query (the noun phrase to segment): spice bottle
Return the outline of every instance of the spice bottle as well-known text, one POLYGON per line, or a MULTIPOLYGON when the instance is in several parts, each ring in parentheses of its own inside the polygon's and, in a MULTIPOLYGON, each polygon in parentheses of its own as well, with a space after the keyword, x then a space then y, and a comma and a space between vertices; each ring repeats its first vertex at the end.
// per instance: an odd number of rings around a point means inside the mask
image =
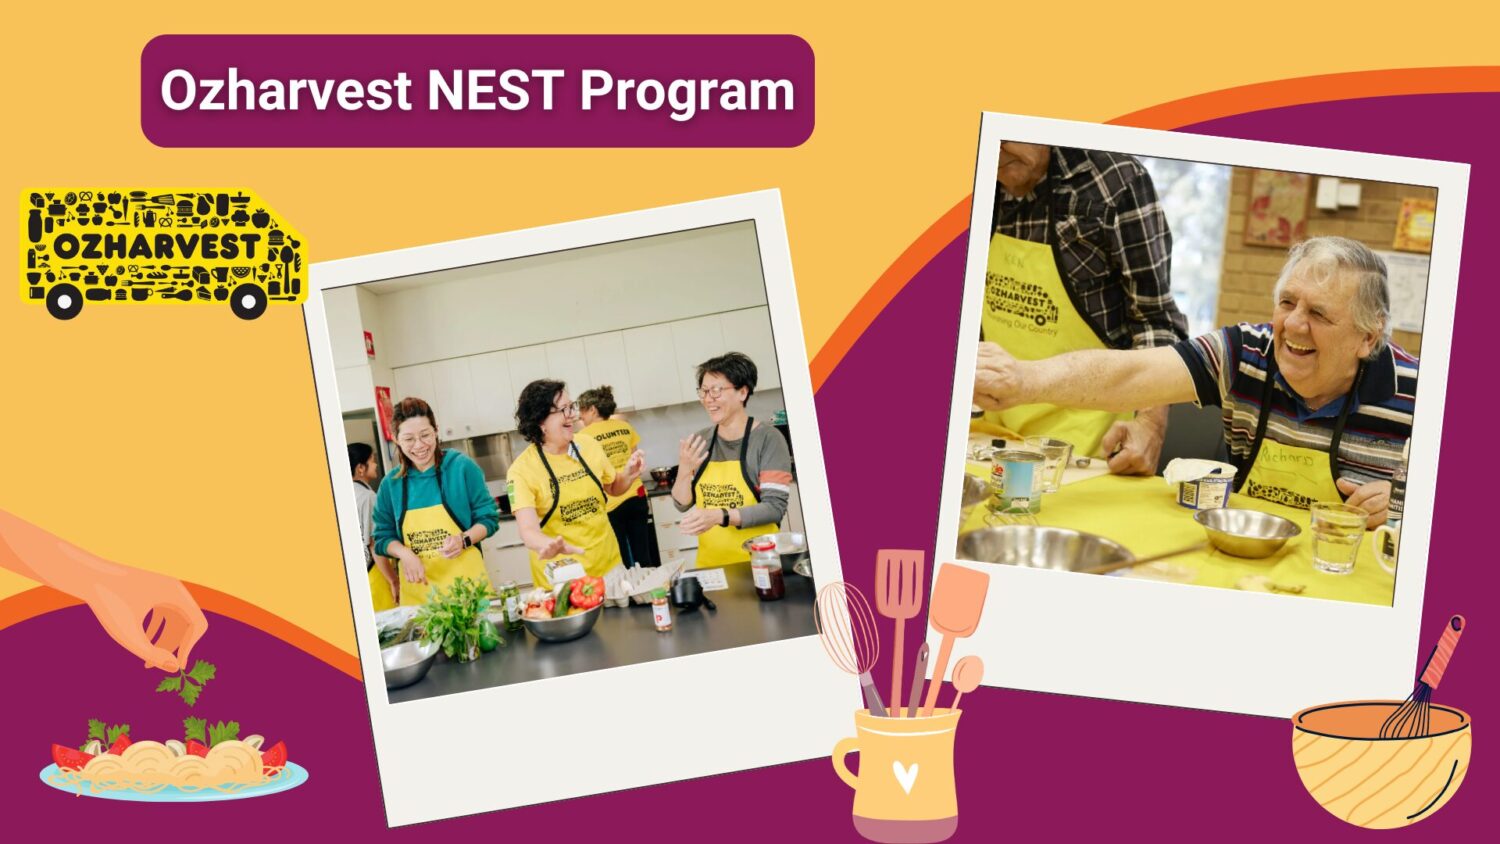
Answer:
POLYGON ((673 625, 671 609, 665 589, 659 588, 652 591, 652 608, 655 627, 658 632, 667 632, 671 630, 673 625))
POLYGON ((774 543, 768 541, 751 544, 751 572, 758 597, 763 601, 781 600, 785 595, 785 583, 781 562, 774 543))

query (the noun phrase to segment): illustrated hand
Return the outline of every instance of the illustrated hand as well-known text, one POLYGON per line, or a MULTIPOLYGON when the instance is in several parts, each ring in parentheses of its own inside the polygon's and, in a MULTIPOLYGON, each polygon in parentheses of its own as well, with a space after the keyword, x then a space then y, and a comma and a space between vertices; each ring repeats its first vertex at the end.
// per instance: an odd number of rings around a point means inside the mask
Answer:
POLYGON ((1142 418, 1114 423, 1102 439, 1101 447, 1108 460, 1108 467, 1112 473, 1124 475, 1152 475, 1156 472, 1164 440, 1164 432, 1157 423, 1142 418))
POLYGON ((568 542, 563 537, 549 537, 549 541, 537 551, 538 558, 544 560, 551 559, 565 554, 572 555, 580 555, 584 554, 584 549, 568 542))
POLYGON ((1388 509, 1390 501, 1391 485, 1390 481, 1374 481, 1361 485, 1346 478, 1340 478, 1335 482, 1340 491, 1347 496, 1346 503, 1364 510, 1369 514, 1366 523, 1367 530, 1385 523, 1388 516, 1388 509))
POLYGON ((980 342, 978 346, 975 378, 972 403, 986 410, 1003 410, 1024 402, 1020 401, 1021 391, 1021 377, 1020 366, 1015 358, 998 345, 990 342, 980 342))
POLYGON ((680 440, 679 451, 679 476, 693 474, 708 457, 708 450, 707 443, 699 436, 695 434, 690 437, 680 440))
POLYGON ((684 514, 680 524, 680 529, 684 534, 692 536, 700 535, 710 529, 722 525, 723 511, 716 509, 704 509, 696 507, 684 514))
POLYGON ((415 584, 427 584, 425 566, 420 558, 415 554, 409 552, 400 558, 402 574, 406 581, 415 584))
POLYGON ((191 650, 207 629, 208 623, 198 604, 180 581, 170 576, 124 566, 119 566, 88 583, 75 596, 87 604, 107 634, 121 646, 143 660, 146 668, 157 668, 167 672, 176 672, 188 666, 191 650))
POLYGON ((441 554, 448 559, 452 559, 458 556, 465 550, 462 535, 456 534, 447 537, 439 549, 441 554))

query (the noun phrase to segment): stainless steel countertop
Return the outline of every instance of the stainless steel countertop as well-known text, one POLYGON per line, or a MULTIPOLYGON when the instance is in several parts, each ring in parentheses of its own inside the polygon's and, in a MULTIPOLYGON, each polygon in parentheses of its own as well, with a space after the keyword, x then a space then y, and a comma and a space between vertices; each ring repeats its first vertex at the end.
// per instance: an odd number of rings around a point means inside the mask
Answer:
POLYGON ((719 650, 816 634, 812 609, 816 593, 811 579, 786 574, 787 596, 780 601, 760 602, 751 583, 748 562, 724 567, 730 588, 708 593, 719 609, 685 613, 673 610, 674 629, 660 634, 655 629, 650 604, 623 608, 607 607, 591 632, 583 638, 566 643, 542 643, 523 630, 503 633, 507 644, 469 664, 439 660, 420 683, 388 692, 390 702, 396 703, 719 650))

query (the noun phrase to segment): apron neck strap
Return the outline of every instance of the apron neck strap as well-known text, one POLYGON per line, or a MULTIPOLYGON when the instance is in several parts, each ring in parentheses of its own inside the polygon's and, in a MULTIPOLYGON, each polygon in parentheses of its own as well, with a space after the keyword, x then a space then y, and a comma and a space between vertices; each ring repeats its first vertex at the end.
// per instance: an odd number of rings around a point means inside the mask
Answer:
MULTIPOLYGON (((461 530, 466 529, 446 501, 442 481, 442 466, 443 458, 446 452, 439 450, 434 465, 440 503, 444 510, 456 526, 461 530)), ((409 508, 409 486, 412 474, 409 469, 401 479, 401 506, 396 522, 397 527, 402 533, 403 545, 405 541, 404 518, 409 508)))
MULTIPOLYGON (((552 503, 547 512, 540 520, 539 526, 545 526, 557 509, 560 503, 561 490, 559 481, 547 458, 545 450, 539 443, 536 450, 548 474, 550 487, 552 494, 552 503)), ((599 488, 601 496, 608 500, 604 490, 603 484, 583 459, 575 441, 570 443, 568 451, 579 463, 588 476, 599 488)))
MULTIPOLYGON (((740 444, 738 462, 741 474, 757 503, 761 501, 759 485, 750 477, 746 463, 746 458, 748 451, 748 440, 753 429, 755 421, 753 416, 747 416, 747 420, 740 444)), ((697 494, 696 487, 712 458, 714 449, 718 441, 718 431, 715 425, 708 447, 708 455, 698 469, 693 478, 693 504, 697 505, 697 494)))
MULTIPOLYGON (((1249 472, 1253 468, 1264 439, 1270 416, 1269 408, 1274 395, 1274 381, 1279 371, 1273 346, 1268 355, 1265 382, 1263 387, 1256 428, 1249 455, 1236 478, 1234 489, 1238 493, 1248 479, 1249 472)), ((1365 361, 1360 361, 1353 382, 1336 419, 1329 446, 1329 459, 1330 473, 1336 485, 1338 478, 1338 456, 1344 429, 1367 368, 1365 361)))

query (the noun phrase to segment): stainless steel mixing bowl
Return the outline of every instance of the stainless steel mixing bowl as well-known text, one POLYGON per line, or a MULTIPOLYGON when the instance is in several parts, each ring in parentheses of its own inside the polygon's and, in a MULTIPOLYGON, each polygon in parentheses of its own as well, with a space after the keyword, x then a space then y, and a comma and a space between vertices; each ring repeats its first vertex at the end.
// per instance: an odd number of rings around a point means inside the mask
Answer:
POLYGON ((1231 555, 1249 558, 1264 558, 1276 553, 1290 540, 1301 533, 1301 527, 1286 518, 1255 510, 1232 508, 1215 508, 1196 512, 1194 518, 1205 530, 1211 543, 1220 550, 1231 555))
POLYGON ((1020 525, 1009 525, 981 529, 959 536, 958 555, 961 559, 1007 565, 1067 571, 1078 571, 1132 559, 1133 555, 1121 545, 1104 537, 1061 528, 1020 525))

